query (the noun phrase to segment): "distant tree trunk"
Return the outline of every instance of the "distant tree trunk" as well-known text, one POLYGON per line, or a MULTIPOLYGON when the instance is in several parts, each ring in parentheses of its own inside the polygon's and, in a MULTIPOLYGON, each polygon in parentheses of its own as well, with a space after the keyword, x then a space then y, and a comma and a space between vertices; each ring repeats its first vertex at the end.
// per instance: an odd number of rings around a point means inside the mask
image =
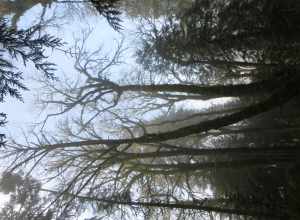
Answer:
MULTIPOLYGON (((198 156, 212 156, 216 157, 225 156, 239 156, 239 158, 243 158, 243 156, 248 157, 246 158, 252 157, 256 157, 261 156, 269 158, 273 156, 277 157, 283 155, 295 155, 300 152, 300 146, 287 146, 269 147, 265 147, 239 147, 235 148, 231 147, 232 148, 211 148, 207 149, 187 148, 183 147, 176 150, 147 152, 141 153, 122 152, 118 153, 114 153, 114 157, 126 160, 142 159, 151 158, 159 158, 168 157, 189 155, 198 156)), ((158 145, 162 147, 165 144, 158 145)), ((96 150, 94 152, 102 152, 96 150)))
POLYGON ((155 164, 135 163, 131 163, 128 169, 140 172, 147 174, 156 174, 171 175, 175 174, 182 173, 196 172, 201 170, 218 169, 239 169, 245 167, 255 167, 266 166, 283 165, 295 163, 297 160, 297 156, 291 156, 286 158, 273 158, 251 159, 239 160, 227 161, 205 162, 188 163, 166 164, 155 164))
MULTIPOLYGON (((229 214, 242 215, 244 216, 261 217, 277 219, 285 216, 285 215, 272 212, 264 211, 259 211, 247 209, 247 210, 242 209, 226 208, 210 206, 204 206, 196 204, 189 203, 187 204, 184 202, 179 201, 175 203, 153 202, 145 202, 129 201, 117 200, 106 198, 89 197, 87 196, 73 195, 76 197, 80 199, 88 201, 101 202, 113 205, 123 205, 135 207, 142 207, 140 208, 147 207, 155 207, 159 208, 178 209, 184 209, 199 210, 199 211, 211 213, 211 212, 229 214)), ((68 194, 71 195, 73 194, 68 194)))

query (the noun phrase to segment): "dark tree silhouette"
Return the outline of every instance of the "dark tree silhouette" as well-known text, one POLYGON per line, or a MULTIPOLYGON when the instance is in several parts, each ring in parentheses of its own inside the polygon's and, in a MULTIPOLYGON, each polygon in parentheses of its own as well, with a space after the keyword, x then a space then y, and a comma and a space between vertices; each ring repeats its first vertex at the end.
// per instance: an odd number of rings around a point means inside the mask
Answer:
POLYGON ((4 204, 3 208, 0 209, 0 219, 3 220, 9 219, 14 220, 32 220, 36 219, 45 220, 52 220, 54 216, 54 211, 50 209, 44 213, 47 202, 46 198, 42 198, 40 195, 41 184, 36 180, 31 177, 23 177, 17 174, 3 173, 0 184, 0 191, 6 194, 9 194, 10 198, 8 202, 4 204))
POLYGON ((50 204, 51 196, 47 191, 42 188, 42 184, 36 179, 28 175, 4 172, 1 177, 0 182, 0 191, 10 197, 9 198, 8 202, 4 203, 2 208, 0 210, 0 220, 8 220, 6 219, 14 220, 70 220, 74 219, 75 214, 78 210, 78 206, 71 206, 67 209, 61 207, 60 204, 61 201, 57 201, 57 203, 53 205, 50 204))
POLYGON ((120 18, 121 12, 118 8, 117 5, 120 0, 104 0, 106 1, 98 0, 91 0, 91 2, 97 10, 98 11, 100 15, 104 16, 107 20, 107 21, 115 30, 119 30, 122 28, 121 24, 121 20, 120 18))
POLYGON ((80 116, 65 121, 58 133, 63 134, 60 138, 43 134, 39 135, 35 144, 25 144, 11 143, 6 154, 15 156, 10 169, 15 170, 26 164, 33 168, 44 161, 50 167, 49 178, 62 177, 61 189, 50 191, 58 197, 67 197, 66 207, 77 199, 94 204, 97 211, 126 212, 130 209, 144 213, 155 207, 156 212, 167 209, 174 209, 174 216, 187 210, 192 211, 184 214, 187 219, 192 214, 196 220, 201 214, 230 216, 231 220, 246 217, 252 219, 289 219, 297 212, 287 210, 286 203, 294 207, 299 200, 286 191, 298 192, 295 168, 299 158, 299 106, 297 102, 300 93, 298 20, 299 6, 295 0, 280 2, 265 0, 241 1, 215 1, 199 0, 189 9, 168 17, 162 25, 147 23, 150 30, 142 33, 146 38, 138 55, 144 71, 134 73, 137 79, 115 80, 110 72, 111 67, 118 64, 122 50, 120 45, 110 60, 92 56, 100 51, 90 54, 79 46, 75 48, 75 68, 85 80, 59 85, 45 82, 49 89, 47 104, 59 105, 59 112, 51 115, 61 115, 77 108, 80 116), (200 107, 193 112, 170 119, 168 112, 174 104, 183 100, 205 100, 211 103, 211 108, 200 107), (208 185, 216 195, 203 199, 201 194, 208 185), (148 119, 144 112, 161 113, 159 121, 148 119), (217 98, 224 100, 229 97, 235 97, 234 107, 231 101, 212 103, 217 98), (286 33, 282 33, 279 27, 284 26, 286 33))

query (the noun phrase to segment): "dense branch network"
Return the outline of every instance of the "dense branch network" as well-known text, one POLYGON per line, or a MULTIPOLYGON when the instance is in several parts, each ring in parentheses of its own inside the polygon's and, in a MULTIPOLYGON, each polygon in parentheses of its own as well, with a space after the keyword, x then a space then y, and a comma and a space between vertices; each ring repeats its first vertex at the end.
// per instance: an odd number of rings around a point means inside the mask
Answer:
MULTIPOLYGON (((125 51, 120 42, 112 56, 101 56, 101 48, 91 53, 84 50, 84 42, 75 44, 75 62, 74 69, 80 76, 78 80, 53 83, 44 80, 46 97, 41 101, 47 105, 57 105, 61 110, 48 116, 56 116, 76 112, 64 121, 57 135, 42 133, 36 135, 36 142, 19 143, 15 142, 8 144, 5 153, 13 159, 9 167, 10 171, 15 171, 27 164, 30 173, 40 164, 46 164, 48 178, 59 182, 57 190, 49 190, 58 198, 67 197, 65 203, 66 207, 77 199, 87 200, 97 205, 98 210, 125 210, 121 206, 149 208, 158 207, 163 209, 192 210, 196 212, 271 218, 285 218, 289 215, 285 205, 289 198, 284 190, 290 186, 286 175, 297 162, 299 155, 299 125, 297 113, 293 113, 293 108, 297 109, 297 98, 300 94, 299 59, 296 52, 289 54, 289 48, 299 46, 297 31, 286 27, 292 37, 279 33, 279 38, 270 36, 279 32, 275 17, 260 15, 265 5, 254 6, 252 2, 230 1, 227 5, 216 1, 198 1, 185 13, 170 17, 159 27, 150 26, 150 33, 144 33, 148 37, 137 54, 141 69, 124 73, 121 58, 125 51), (205 191, 215 185, 215 195, 204 199, 205 191), (238 16, 240 10, 248 14, 247 18, 238 16), (273 178, 283 179, 278 184, 271 183, 273 178), (192 110, 188 110, 187 104, 196 103, 192 110), (226 182, 228 186, 221 188, 219 181, 226 182), (287 45, 278 42, 282 37, 287 45), (180 116, 179 104, 183 106, 180 116), (241 190, 245 184, 247 192, 241 190), (254 44, 259 39, 262 43, 254 44), (239 18, 244 26, 238 23, 239 18), (115 73, 117 68, 118 78, 115 73)), ((273 11, 283 16, 289 16, 274 3, 273 11)), ((286 17, 294 25, 296 16, 286 17)), ((277 4, 286 7, 284 3, 277 4)))

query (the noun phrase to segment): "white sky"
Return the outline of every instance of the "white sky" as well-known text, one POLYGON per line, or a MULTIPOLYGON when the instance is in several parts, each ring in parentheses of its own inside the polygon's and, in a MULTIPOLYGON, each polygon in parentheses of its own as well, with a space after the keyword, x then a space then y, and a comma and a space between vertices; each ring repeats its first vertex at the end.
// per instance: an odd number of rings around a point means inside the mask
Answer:
MULTIPOLYGON (((65 46, 67 48, 71 47, 74 42, 74 38, 82 38, 82 31, 86 31, 89 29, 94 29, 86 45, 93 50, 98 48, 97 47, 103 44, 103 52, 108 53, 113 52, 116 47, 116 43, 122 39, 122 34, 127 40, 127 46, 131 45, 133 39, 130 37, 135 29, 134 23, 124 17, 122 24, 125 28, 121 33, 114 31, 103 17, 97 16, 87 16, 83 19, 66 19, 63 26, 62 24, 59 28, 53 28, 46 30, 51 34, 62 39, 67 43, 65 46)), ((34 103, 34 96, 39 93, 38 89, 39 85, 31 80, 29 79, 39 74, 34 68, 27 68, 24 75, 26 86, 31 90, 22 92, 24 103, 21 102, 12 98, 7 98, 5 102, 0 104, 0 108, 1 112, 6 112, 8 115, 8 121, 4 132, 9 134, 13 137, 17 135, 21 130, 26 130, 34 123, 41 121, 42 119, 39 115, 39 110, 34 103)), ((51 61, 57 65, 57 70, 55 74, 59 78, 62 72, 68 75, 73 72, 73 60, 68 57, 62 52, 54 50, 49 59, 51 61)), ((41 6, 37 5, 22 16, 18 24, 19 27, 23 27, 30 26, 41 12, 41 6)), ((51 9, 48 9, 47 14, 51 14, 51 9)), ((130 63, 131 55, 127 57, 130 63)), ((57 10, 59 13, 59 8, 57 10)))
MULTIPOLYGON (((98 46, 103 45, 103 52, 108 53, 113 52, 117 42, 121 40, 124 35, 128 45, 132 44, 131 34, 135 29, 134 23, 124 17, 122 24, 125 27, 121 34, 115 31, 110 27, 105 19, 99 16, 87 16, 83 19, 68 19, 63 22, 66 23, 58 28, 48 28, 47 32, 62 39, 67 43, 65 46, 67 48, 71 47, 74 42, 74 38, 81 38, 83 30, 94 29, 87 44, 92 50, 97 48, 98 46)), ((39 116, 40 111, 35 104, 34 96, 40 91, 38 89, 39 85, 31 80, 30 78, 40 74, 33 68, 28 67, 24 72, 25 84, 31 91, 22 91, 22 94, 24 101, 23 103, 15 99, 7 97, 5 103, 0 103, 0 112, 4 112, 8 114, 8 122, 3 130, 2 128, 0 133, 4 132, 8 136, 15 138, 21 137, 23 131, 29 131, 34 123, 39 122, 43 119, 39 116)), ((50 56, 50 60, 57 65, 56 76, 59 78, 62 72, 69 74, 73 72, 73 60, 68 57, 62 52, 54 50, 50 56)), ((40 5, 37 5, 22 16, 18 23, 18 28, 27 27, 33 24, 42 9, 40 5)), ((0 208, 8 200, 9 196, 0 193, 0 208)), ((51 15, 52 11, 55 6, 54 4, 51 9, 48 9, 47 14, 51 15)), ((88 212, 80 217, 80 219, 90 216, 88 212)), ((54 123, 48 123, 47 126, 55 126, 54 123)), ((131 59, 131 55, 127 54, 128 61, 131 59)))
MULTIPOLYGON (((122 24, 125 27, 121 34, 115 31, 110 27, 105 19, 98 16, 87 16, 83 19, 75 19, 75 18, 66 20, 66 23, 58 28, 47 29, 49 33, 63 39, 63 41, 67 43, 66 48, 71 47, 74 40, 74 38, 82 38, 82 31, 92 27, 93 32, 89 39, 88 44, 89 48, 95 49, 102 44, 104 47, 104 52, 113 52, 116 46, 116 42, 122 38, 122 35, 125 36, 125 47, 134 47, 134 42, 133 33, 136 29, 135 24, 130 20, 124 17, 122 24)), ((4 132, 13 138, 22 136, 22 130, 28 131, 33 124, 42 120, 37 107, 34 103, 34 96, 39 92, 37 83, 33 82, 30 78, 38 74, 37 71, 32 68, 27 68, 24 75, 26 84, 30 91, 23 91, 22 94, 24 99, 24 103, 11 98, 7 98, 5 103, 0 103, 0 111, 3 112, 8 113, 8 121, 4 132)), ((56 76, 59 78, 61 72, 72 74, 73 68, 73 61, 64 54, 58 51, 53 51, 50 58, 57 66, 56 76)), ((41 13, 41 6, 37 6, 26 12, 17 25, 20 27, 30 26, 35 21, 37 16, 41 13)), ((132 52, 134 51, 129 49, 127 55, 126 53, 127 62, 133 63, 132 52)), ((200 105, 203 107, 203 103, 196 102, 194 103, 190 103, 191 108, 200 105)), ((0 194, 0 205, 8 198, 0 194)), ((48 9, 48 13, 50 14, 55 5, 53 5, 52 9, 48 9)), ((55 123, 49 124, 48 122, 48 126, 55 126, 55 123)), ((89 214, 82 216, 83 219, 89 214)))

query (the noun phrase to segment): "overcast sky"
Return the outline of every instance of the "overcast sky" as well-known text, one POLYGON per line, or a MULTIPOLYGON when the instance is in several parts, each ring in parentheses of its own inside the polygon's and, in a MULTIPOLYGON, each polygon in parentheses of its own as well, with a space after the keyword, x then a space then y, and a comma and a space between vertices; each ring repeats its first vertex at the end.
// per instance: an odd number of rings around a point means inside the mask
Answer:
MULTIPOLYGON (((79 18, 75 16, 67 18, 64 20, 57 20, 58 24, 63 24, 56 28, 49 28, 45 31, 61 39, 66 43, 64 47, 67 48, 72 47, 75 38, 82 38, 82 33, 92 29, 93 31, 88 40, 86 46, 92 50, 94 50, 101 45, 103 46, 103 53, 107 54, 113 52, 116 47, 116 45, 121 39, 125 38, 125 47, 131 47, 134 43, 133 33, 135 32, 135 25, 131 20, 123 17, 122 25, 127 28, 119 33, 110 27, 105 19, 99 16, 86 16, 83 18, 79 18)), ((39 115, 40 111, 35 102, 35 97, 39 92, 39 84, 30 79, 42 74, 29 65, 24 70, 25 85, 31 90, 29 91, 22 91, 24 102, 8 97, 4 103, 0 103, 0 111, 8 114, 8 122, 5 127, 1 131, 14 138, 18 138, 22 136, 22 132, 29 132, 35 123, 40 122, 44 119, 45 114, 39 115)), ((74 74, 73 64, 73 60, 60 51, 55 50, 50 53, 49 61, 50 60, 57 65, 57 70, 55 73, 58 78, 62 75, 62 73, 69 75, 74 74)), ((25 13, 18 22, 18 27, 23 28, 28 27, 35 23, 35 22, 42 11, 42 7, 37 5, 25 13)), ((51 16, 55 9, 58 14, 62 12, 61 7, 56 8, 54 4, 50 9, 47 9, 47 15, 51 16)), ((133 63, 133 50, 129 49, 126 55, 127 60, 129 63, 133 63)), ((0 193, 0 207, 9 198, 0 193)), ((46 126, 54 127, 55 123, 49 121, 46 126)), ((82 219, 89 215, 87 214, 82 216, 82 219)))
MULTIPOLYGON (((82 33, 92 29, 93 31, 88 40, 86 45, 88 49, 95 50, 102 44, 104 54, 111 53, 115 50, 117 43, 121 41, 121 39, 125 39, 124 47, 128 48, 125 57, 126 64, 118 68, 122 71, 127 68, 131 68, 134 64, 134 60, 133 56, 135 45, 137 41, 134 34, 136 30, 137 23, 123 16, 123 20, 122 24, 125 28, 119 33, 114 30, 110 27, 105 19, 99 16, 86 16, 79 19, 75 17, 64 20, 57 20, 58 24, 63 24, 56 28, 48 28, 47 32, 62 39, 66 43, 64 47, 67 48, 72 47, 75 38, 82 38, 82 33)), ((35 97, 39 92, 39 84, 30 79, 42 74, 37 72, 34 68, 29 66, 24 70, 25 84, 31 90, 22 92, 24 100, 24 103, 11 98, 7 98, 5 103, 0 103, 0 108, 1 112, 8 113, 8 122, 5 128, 5 133, 14 138, 22 137, 22 130, 27 131, 31 129, 32 125, 43 120, 47 112, 39 116, 40 110, 35 103, 35 97)), ((59 79, 62 73, 72 76, 75 73, 73 67, 73 60, 60 51, 54 50, 48 55, 50 55, 49 59, 58 66, 55 74, 59 79)), ((20 20, 18 24, 19 28, 32 26, 43 9, 38 5, 26 12, 26 13, 20 20)), ((204 104, 198 101, 188 103, 192 108, 204 104)), ((47 15, 51 16, 56 5, 52 5, 52 8, 47 10, 47 15)), ((47 127, 55 127, 54 120, 47 123, 47 127)), ((60 8, 56 8, 57 14, 62 12, 60 8)), ((0 201, 4 202, 4 197, 0 196, 1 197, 0 201)), ((185 107, 187 107, 187 103, 185 103, 185 107)))
MULTIPOLYGON (((75 17, 68 17, 62 20, 57 20, 57 24, 63 24, 58 27, 52 28, 48 28, 46 31, 51 34, 62 39, 66 43, 64 47, 67 48, 72 47, 75 38, 82 38, 84 32, 93 29, 92 33, 89 38, 86 46, 92 50, 94 50, 101 45, 103 46, 103 53, 105 54, 113 52, 118 42, 123 38, 125 39, 125 47, 131 47, 134 43, 135 24, 124 16, 122 24, 125 28, 119 33, 112 29, 104 18, 99 16, 86 16, 82 18, 75 17)), ((42 121, 45 115, 40 116, 40 110, 36 104, 34 98, 39 93, 39 84, 31 80, 31 78, 41 75, 33 68, 29 66, 24 70, 25 84, 31 91, 23 91, 22 94, 24 99, 23 103, 15 99, 7 98, 5 103, 0 103, 0 111, 8 113, 8 121, 4 132, 12 136, 19 136, 21 130, 29 130, 34 123, 42 121)), ((62 73, 69 75, 70 74, 75 74, 73 67, 73 60, 60 51, 55 50, 51 52, 49 59, 58 66, 55 74, 59 78, 62 73)), ((18 23, 19 28, 31 26, 36 21, 42 10, 41 6, 37 5, 25 13, 21 18, 18 23)), ((54 8, 56 13, 60 14, 64 10, 59 6, 56 8, 54 4, 47 12, 48 17, 53 14, 54 8)), ((132 55, 133 51, 129 49, 126 55, 127 62, 132 63, 133 59, 132 55)))

